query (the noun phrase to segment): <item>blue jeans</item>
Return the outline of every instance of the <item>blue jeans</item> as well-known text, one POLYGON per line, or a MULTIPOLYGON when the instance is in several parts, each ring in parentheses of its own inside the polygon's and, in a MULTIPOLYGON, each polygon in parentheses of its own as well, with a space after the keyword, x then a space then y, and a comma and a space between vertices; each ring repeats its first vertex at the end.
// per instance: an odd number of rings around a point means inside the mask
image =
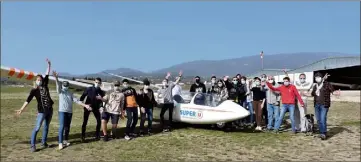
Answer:
POLYGON ((279 130, 280 127, 286 112, 288 110, 290 114, 289 116, 290 116, 292 131, 295 132, 296 132, 295 126, 295 122, 294 115, 295 105, 293 104, 283 104, 282 107, 279 118, 278 119, 276 122, 274 130, 279 130))
POLYGON ((328 108, 321 104, 316 104, 315 107, 315 114, 316 118, 319 128, 320 134, 326 135, 327 131, 327 116, 329 108, 328 108))
POLYGON ((254 112, 252 102, 247 102, 246 105, 248 109, 248 110, 250 113, 249 119, 249 123, 252 124, 254 123, 254 112))
POLYGON ((279 106, 277 106, 273 104, 269 104, 267 105, 268 119, 268 123, 267 128, 269 129, 273 129, 275 124, 276 124, 279 119, 280 113, 279 106), (273 121, 275 121, 274 123, 273 125, 273 121))
POLYGON ((67 140, 68 140, 69 132, 70 132, 70 128, 72 117, 72 113, 64 112, 60 112, 58 113, 59 119, 59 123, 58 144, 63 143, 63 136, 64 134, 64 139, 67 140), (64 133, 65 130, 65 135, 64 133))
POLYGON ((140 131, 143 131, 144 127, 145 119, 146 121, 146 115, 148 119, 148 131, 149 133, 152 129, 153 112, 153 109, 151 108, 145 108, 145 113, 142 113, 141 111, 141 118, 140 127, 140 131))
POLYGON ((43 122, 44 120, 44 125, 42 135, 42 144, 45 144, 47 140, 48 131, 50 123, 52 118, 53 113, 52 111, 46 114, 44 113, 38 113, 36 121, 36 125, 32 132, 31 139, 31 146, 35 146, 36 138, 37 134, 40 129, 43 122))

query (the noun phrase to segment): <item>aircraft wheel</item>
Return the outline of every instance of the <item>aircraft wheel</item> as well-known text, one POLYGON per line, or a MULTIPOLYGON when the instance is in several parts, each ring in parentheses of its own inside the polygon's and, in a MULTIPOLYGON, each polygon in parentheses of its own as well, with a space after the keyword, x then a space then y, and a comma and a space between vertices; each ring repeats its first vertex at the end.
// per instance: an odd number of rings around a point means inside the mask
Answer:
POLYGON ((216 124, 217 126, 217 128, 222 129, 225 127, 225 123, 224 122, 221 122, 216 124))

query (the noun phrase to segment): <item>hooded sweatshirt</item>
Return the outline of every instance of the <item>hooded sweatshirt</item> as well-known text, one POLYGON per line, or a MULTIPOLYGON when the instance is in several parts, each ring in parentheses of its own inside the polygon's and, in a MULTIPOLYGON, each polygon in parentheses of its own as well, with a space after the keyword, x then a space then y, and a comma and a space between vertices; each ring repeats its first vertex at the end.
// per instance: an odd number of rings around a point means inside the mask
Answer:
POLYGON ((112 91, 108 94, 103 97, 106 101, 105 103, 104 112, 107 112, 112 114, 116 114, 116 115, 120 114, 124 107, 125 97, 123 93, 122 94, 120 90, 116 90, 112 91))

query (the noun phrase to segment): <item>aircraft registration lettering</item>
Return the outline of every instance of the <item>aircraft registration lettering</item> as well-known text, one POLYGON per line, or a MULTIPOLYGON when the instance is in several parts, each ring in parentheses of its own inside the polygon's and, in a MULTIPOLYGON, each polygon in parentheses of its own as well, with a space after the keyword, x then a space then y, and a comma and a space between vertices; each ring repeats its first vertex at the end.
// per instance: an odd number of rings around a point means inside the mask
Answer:
POLYGON ((184 110, 180 110, 180 115, 184 117, 193 118, 201 118, 203 117, 203 113, 201 111, 195 112, 197 111, 184 110))

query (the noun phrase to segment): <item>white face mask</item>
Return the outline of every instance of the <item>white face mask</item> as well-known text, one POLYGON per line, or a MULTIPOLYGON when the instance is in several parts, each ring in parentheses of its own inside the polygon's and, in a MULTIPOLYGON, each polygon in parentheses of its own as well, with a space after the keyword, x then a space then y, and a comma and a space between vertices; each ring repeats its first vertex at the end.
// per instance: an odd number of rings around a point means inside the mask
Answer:
POLYGON ((261 84, 259 83, 261 82, 257 81, 254 83, 258 86, 261 84))
POLYGON ((211 83, 214 84, 216 83, 216 80, 211 80, 211 83))
POLYGON ((42 84, 42 81, 36 81, 36 85, 39 86, 42 84))
POLYGON ((144 85, 144 90, 146 90, 150 87, 148 85, 144 85))
POLYGON ((218 87, 222 87, 223 84, 218 84, 218 87))
POLYGON ((247 82, 245 80, 241 80, 241 84, 245 84, 247 82))
POLYGON ((98 83, 94 83, 94 87, 99 87, 99 84, 98 83))
POLYGON ((126 88, 128 87, 128 84, 127 83, 123 83, 123 87, 126 88))
POLYGON ((273 80, 268 80, 269 83, 273 83, 275 81, 273 80))
POLYGON ((167 82, 162 82, 163 86, 167 86, 167 82))
POLYGON ((66 87, 62 86, 62 88, 64 91, 68 90, 69 87, 66 87))
POLYGON ((319 83, 322 81, 322 78, 320 77, 316 77, 315 80, 318 84, 319 83))
POLYGON ((284 85, 287 86, 289 85, 289 82, 288 81, 284 81, 284 85))
POLYGON ((300 83, 305 83, 306 80, 303 78, 301 80, 300 78, 300 83))
POLYGON ((265 81, 267 79, 263 77, 262 76, 261 81, 265 81))

